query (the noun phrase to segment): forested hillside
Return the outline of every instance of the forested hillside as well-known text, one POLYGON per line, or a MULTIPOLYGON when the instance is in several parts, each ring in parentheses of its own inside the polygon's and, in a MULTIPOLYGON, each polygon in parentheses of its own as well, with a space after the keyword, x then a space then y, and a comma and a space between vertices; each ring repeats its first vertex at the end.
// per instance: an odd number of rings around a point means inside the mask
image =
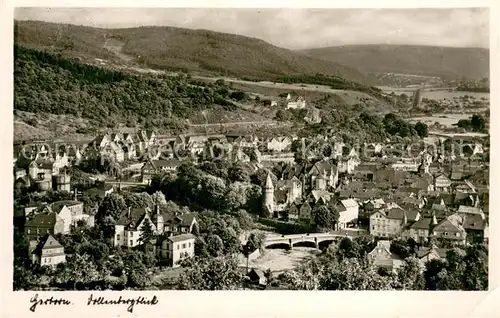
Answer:
POLYGON ((381 44, 379 45, 352 45, 333 47, 317 48, 299 51, 302 54, 327 61, 333 61, 349 67, 355 67, 364 73, 396 73, 435 76, 448 80, 465 78, 472 79, 480 79, 489 76, 489 50, 482 48, 464 48, 406 45, 391 45, 381 44))
POLYGON ((175 118, 186 118, 198 111, 212 107, 219 107, 230 110, 236 109, 229 98, 230 92, 224 87, 207 84, 191 85, 187 76, 169 77, 164 76, 156 77, 149 75, 145 76, 128 74, 82 64, 76 60, 21 47, 15 45, 14 52, 15 57, 14 74, 14 109, 36 113, 67 114, 92 120, 103 126, 113 125, 117 122, 125 122, 129 127, 138 123, 144 126, 153 125, 157 127, 167 126, 180 122, 175 118))
POLYGON ((305 56, 292 51, 274 46, 259 39, 204 30, 196 30, 168 27, 144 27, 121 29, 103 29, 72 25, 59 24, 36 21, 15 21, 15 42, 20 45, 51 52, 59 52, 66 56, 82 58, 88 60, 103 59, 109 62, 118 62, 124 64, 134 64, 159 69, 199 73, 220 76, 228 76, 258 80, 275 80, 284 76, 322 73, 328 76, 337 76, 363 84, 374 85, 377 79, 368 77, 354 68, 344 66, 333 61, 326 61, 305 56))

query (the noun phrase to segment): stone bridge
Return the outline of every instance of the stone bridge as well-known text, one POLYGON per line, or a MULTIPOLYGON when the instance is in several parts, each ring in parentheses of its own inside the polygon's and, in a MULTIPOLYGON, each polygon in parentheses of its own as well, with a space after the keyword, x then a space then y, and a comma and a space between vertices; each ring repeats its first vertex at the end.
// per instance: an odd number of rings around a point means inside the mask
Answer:
POLYGON ((272 246, 281 246, 286 245, 290 248, 299 243, 303 243, 313 245, 317 248, 319 248, 320 243, 330 243, 339 239, 346 237, 352 238, 367 233, 363 230, 341 230, 325 233, 314 233, 302 234, 280 235, 267 235, 264 241, 263 247, 268 248, 272 246))

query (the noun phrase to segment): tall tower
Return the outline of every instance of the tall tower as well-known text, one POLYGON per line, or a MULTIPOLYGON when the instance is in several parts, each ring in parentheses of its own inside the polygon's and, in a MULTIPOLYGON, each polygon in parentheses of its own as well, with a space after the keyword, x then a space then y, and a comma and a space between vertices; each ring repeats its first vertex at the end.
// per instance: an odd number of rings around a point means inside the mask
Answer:
POLYGON ((274 212, 274 188, 270 174, 268 173, 265 186, 264 188, 263 199, 263 208, 267 208, 271 214, 274 212))
POLYGON ((421 91, 422 90, 418 89, 414 92, 413 97, 413 108, 420 108, 421 98, 421 91))

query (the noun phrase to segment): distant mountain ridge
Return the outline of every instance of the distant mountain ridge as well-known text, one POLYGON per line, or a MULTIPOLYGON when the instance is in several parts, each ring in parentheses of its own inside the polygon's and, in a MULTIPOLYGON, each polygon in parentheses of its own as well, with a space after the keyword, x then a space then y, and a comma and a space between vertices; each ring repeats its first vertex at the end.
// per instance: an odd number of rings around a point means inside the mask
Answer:
POLYGON ((374 74, 381 73, 398 73, 441 77, 446 80, 463 78, 472 79, 478 79, 489 77, 489 49, 479 48, 465 48, 411 45, 397 45, 382 44, 378 45, 353 45, 306 49, 295 51, 305 55, 327 61, 333 61, 349 67, 355 67, 362 72, 374 74))
POLYGON ((330 76, 339 76, 363 84, 371 85, 376 84, 376 79, 368 76, 352 67, 347 67, 332 61, 327 61, 303 55, 290 50, 274 46, 262 40, 243 36, 204 30, 197 30, 168 27, 140 27, 121 29, 105 29, 82 26, 34 21, 15 21, 15 42, 26 47, 89 60, 97 58, 118 63, 133 63, 157 69, 178 70, 244 78, 255 80, 272 80, 284 76, 321 73, 330 76))

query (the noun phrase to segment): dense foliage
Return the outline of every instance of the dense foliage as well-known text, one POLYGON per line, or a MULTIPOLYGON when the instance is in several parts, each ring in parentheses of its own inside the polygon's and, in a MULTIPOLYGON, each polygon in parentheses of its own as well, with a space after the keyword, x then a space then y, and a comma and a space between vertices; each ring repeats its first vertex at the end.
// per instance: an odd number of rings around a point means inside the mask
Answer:
POLYGON ((83 64, 77 60, 65 58, 61 56, 17 46, 15 46, 14 81, 15 109, 31 112, 43 112, 55 114, 68 114, 90 119, 104 126, 112 126, 125 121, 130 127, 138 123, 146 127, 163 127, 176 128, 181 122, 174 118, 187 118, 195 112, 222 104, 224 109, 234 110, 234 106, 211 88, 189 84, 188 79, 184 76, 175 77, 144 75, 132 75, 83 64))
POLYGON ((468 119, 462 119, 457 122, 456 126, 463 128, 468 131, 480 132, 484 132, 486 127, 486 121, 484 117, 480 115, 475 114, 468 119))

